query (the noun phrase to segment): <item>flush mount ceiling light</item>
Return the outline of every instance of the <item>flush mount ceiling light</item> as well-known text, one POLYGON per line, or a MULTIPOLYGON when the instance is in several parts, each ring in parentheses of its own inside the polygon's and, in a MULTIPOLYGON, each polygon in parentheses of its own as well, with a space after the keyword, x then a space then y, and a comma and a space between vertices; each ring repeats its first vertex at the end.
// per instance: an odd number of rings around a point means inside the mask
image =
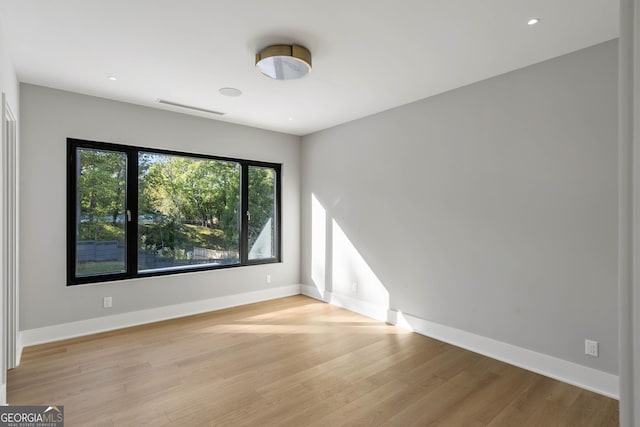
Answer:
POLYGON ((256 55, 256 67, 262 74, 270 78, 280 80, 289 80, 301 78, 308 74, 312 67, 311 54, 307 48, 297 45, 273 45, 265 48, 256 55))
POLYGON ((537 24, 541 21, 539 20, 541 19, 534 17, 530 19, 529 19, 527 23, 530 26, 536 25, 537 24))

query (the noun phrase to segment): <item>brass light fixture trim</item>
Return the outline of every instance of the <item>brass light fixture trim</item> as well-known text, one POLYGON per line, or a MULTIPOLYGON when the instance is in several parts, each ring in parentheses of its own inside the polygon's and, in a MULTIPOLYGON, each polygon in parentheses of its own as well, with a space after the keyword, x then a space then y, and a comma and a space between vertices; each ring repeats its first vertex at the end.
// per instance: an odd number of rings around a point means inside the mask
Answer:
POLYGON ((270 78, 280 80, 288 80, 297 79, 303 77, 310 72, 312 65, 311 54, 309 50, 301 45, 272 45, 265 48, 256 54, 256 68, 264 75, 270 78))

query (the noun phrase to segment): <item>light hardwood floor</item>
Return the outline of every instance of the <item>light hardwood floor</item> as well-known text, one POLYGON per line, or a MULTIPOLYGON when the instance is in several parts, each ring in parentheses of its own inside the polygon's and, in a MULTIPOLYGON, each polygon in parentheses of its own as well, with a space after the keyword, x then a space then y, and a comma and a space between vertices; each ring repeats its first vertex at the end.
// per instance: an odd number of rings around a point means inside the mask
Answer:
POLYGON ((301 296, 297 296, 27 348, 20 366, 8 374, 8 399, 11 404, 64 404, 66 426, 162 426, 243 425, 331 426, 350 425, 373 426, 618 426, 616 401, 332 306, 301 296))

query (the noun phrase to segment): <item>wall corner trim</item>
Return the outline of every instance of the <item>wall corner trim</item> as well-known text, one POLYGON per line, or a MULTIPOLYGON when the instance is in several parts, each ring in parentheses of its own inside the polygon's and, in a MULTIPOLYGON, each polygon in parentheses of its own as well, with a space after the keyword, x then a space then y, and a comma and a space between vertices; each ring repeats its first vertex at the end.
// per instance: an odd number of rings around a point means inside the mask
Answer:
POLYGON ((397 326, 492 358, 611 398, 619 399, 619 380, 618 376, 534 351, 430 321, 392 309, 388 309, 355 299, 326 291, 321 291, 310 285, 301 285, 301 293, 323 301, 397 326))
POLYGON ((25 347, 124 328, 218 310, 300 294, 300 284, 290 285, 196 301, 118 314, 25 330, 20 332, 21 341, 19 346, 20 352, 25 347))

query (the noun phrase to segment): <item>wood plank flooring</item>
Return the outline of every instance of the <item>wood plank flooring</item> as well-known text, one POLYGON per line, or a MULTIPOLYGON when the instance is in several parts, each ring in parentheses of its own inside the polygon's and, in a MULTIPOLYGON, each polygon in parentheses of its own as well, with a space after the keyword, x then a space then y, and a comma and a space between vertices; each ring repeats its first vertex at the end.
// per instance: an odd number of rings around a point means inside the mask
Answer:
POLYGON ((64 404, 66 426, 302 426, 558 426, 618 426, 617 401, 349 312, 303 296, 297 296, 27 348, 20 366, 8 374, 8 399, 11 404, 64 404))

